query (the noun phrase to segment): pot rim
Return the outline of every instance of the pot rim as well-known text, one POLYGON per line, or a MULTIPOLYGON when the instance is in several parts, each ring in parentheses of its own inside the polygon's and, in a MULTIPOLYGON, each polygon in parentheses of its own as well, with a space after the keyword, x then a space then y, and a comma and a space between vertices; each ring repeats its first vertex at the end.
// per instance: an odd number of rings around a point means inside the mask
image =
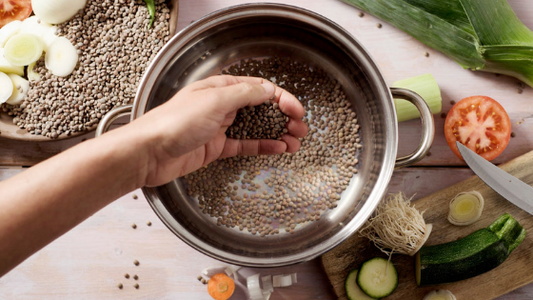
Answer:
POLYGON ((289 265, 313 259, 337 246, 357 231, 372 214, 384 195, 393 173, 397 154, 398 142, 398 132, 397 117, 394 109, 393 98, 379 68, 367 51, 352 35, 340 26, 326 17, 307 9, 285 4, 271 3, 248 3, 224 8, 209 14, 189 25, 174 36, 157 55, 142 78, 135 98, 131 117, 131 121, 146 113, 148 99, 155 82, 165 66, 181 48, 188 44, 198 33, 212 27, 230 20, 252 16, 264 15, 287 18, 293 18, 319 28, 329 34, 356 56, 361 59, 361 68, 365 69, 368 80, 375 84, 375 97, 385 102, 384 117, 384 137, 388 146, 384 151, 382 164, 379 168, 378 178, 366 201, 358 213, 358 218, 353 218, 346 224, 340 223, 341 229, 324 242, 298 253, 280 257, 266 258, 255 258, 234 254, 215 248, 196 237, 174 219, 157 195, 156 188, 143 187, 143 192, 153 210, 167 227, 177 236, 186 243, 200 252, 214 258, 227 263, 252 267, 273 267, 289 265))

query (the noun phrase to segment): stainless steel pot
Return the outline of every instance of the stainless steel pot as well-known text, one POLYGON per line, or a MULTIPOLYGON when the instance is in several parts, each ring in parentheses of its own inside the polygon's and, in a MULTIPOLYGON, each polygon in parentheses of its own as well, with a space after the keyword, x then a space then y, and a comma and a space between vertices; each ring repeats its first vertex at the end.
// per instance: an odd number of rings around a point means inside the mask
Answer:
POLYGON ((273 56, 290 57, 324 69, 339 82, 358 113, 363 148, 359 158, 358 173, 354 177, 335 209, 325 212, 320 220, 297 230, 294 234, 283 233, 273 236, 261 237, 237 230, 217 226, 215 220, 201 212, 196 201, 188 196, 180 179, 156 188, 143 188, 143 192, 156 213, 171 231, 192 247, 210 256, 229 263, 246 266, 265 267, 288 265, 312 259, 333 248, 354 233, 368 218, 384 195, 394 169, 411 164, 421 159, 427 152, 433 140, 434 130, 433 118, 427 105, 417 94, 407 90, 388 88, 378 68, 368 53, 356 39, 338 25, 318 14, 301 8, 278 4, 248 4, 227 8, 208 15, 192 24, 176 35, 161 51, 152 63, 143 78, 133 106, 116 108, 103 118, 97 130, 98 135, 104 132, 116 117, 131 112, 132 120, 140 117, 151 109, 165 102, 180 89, 190 83, 209 76, 219 74, 223 68, 246 58, 273 56), (409 100, 417 106, 421 113, 423 131, 420 145, 413 153, 405 157, 397 158, 398 128, 392 96, 409 100))

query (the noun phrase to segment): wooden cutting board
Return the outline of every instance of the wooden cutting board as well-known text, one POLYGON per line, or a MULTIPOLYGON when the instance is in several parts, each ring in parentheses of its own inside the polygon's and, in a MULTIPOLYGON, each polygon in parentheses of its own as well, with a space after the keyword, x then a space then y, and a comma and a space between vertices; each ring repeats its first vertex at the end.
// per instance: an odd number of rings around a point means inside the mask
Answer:
MULTIPOLYGON (((457 299, 463 300, 481 299, 486 300, 498 297, 533 281, 533 216, 515 206, 496 193, 476 176, 475 176, 421 199, 415 200, 415 207, 421 211, 425 211, 424 216, 426 223, 433 223, 433 230, 426 245, 438 244, 455 240, 463 237, 478 229, 488 226, 502 214, 506 212, 510 213, 528 232, 525 239, 503 264, 492 270, 476 277, 454 283, 425 287, 417 287, 415 282, 414 263, 414 257, 396 254, 392 258, 392 262, 396 265, 399 275, 399 284, 396 290, 384 299, 422 299, 425 294, 434 289, 447 289, 456 295, 457 299), (449 201, 458 193, 475 190, 484 195, 485 205, 481 219, 469 226, 455 226, 449 223, 447 219, 449 201)), ((349 270, 359 268, 362 262, 375 256, 387 257, 367 239, 361 237, 356 233, 337 247, 321 257, 323 267, 339 299, 347 299, 344 289, 344 282, 349 270)), ((533 186, 533 150, 507 163, 500 165, 502 169, 533 186)))

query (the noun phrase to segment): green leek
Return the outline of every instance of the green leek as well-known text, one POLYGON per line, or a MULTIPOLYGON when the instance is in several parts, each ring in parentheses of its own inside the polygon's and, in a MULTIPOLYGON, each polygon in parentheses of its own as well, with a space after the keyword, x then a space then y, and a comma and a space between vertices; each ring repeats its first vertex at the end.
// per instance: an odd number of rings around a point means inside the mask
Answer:
POLYGON ((484 71, 505 74, 518 78, 533 87, 533 33, 519 20, 506 0, 341 0, 378 17, 411 35, 425 44, 442 52, 467 69, 484 71))
POLYGON ((150 21, 148 27, 148 28, 152 28, 151 27, 154 21, 155 17, 155 9, 156 11, 155 5, 155 1, 153 0, 144 0, 145 4, 146 3, 148 11, 150 15, 150 21))
MULTIPOLYGON (((430 74, 425 74, 394 82, 391 86, 396 87, 409 89, 419 94, 426 102, 430 108, 432 114, 437 114, 441 112, 442 106, 442 99, 439 87, 434 77, 430 74)), ((417 108, 411 103, 402 99, 394 99, 398 121, 401 122, 421 117, 417 108)))

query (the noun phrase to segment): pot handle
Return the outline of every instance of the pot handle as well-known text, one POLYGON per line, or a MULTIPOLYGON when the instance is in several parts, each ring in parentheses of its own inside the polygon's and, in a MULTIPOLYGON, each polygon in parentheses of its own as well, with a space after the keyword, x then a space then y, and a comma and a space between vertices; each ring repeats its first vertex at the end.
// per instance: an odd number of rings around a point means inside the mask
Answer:
POLYGON ((391 92, 394 97, 406 100, 414 104, 419 111, 421 116, 421 124, 423 128, 420 144, 416 150, 408 155, 396 159, 395 168, 399 168, 411 165, 422 159, 429 151, 434 139, 435 128, 433 115, 428 105, 422 97, 415 92, 407 89, 399 88, 390 88, 391 92))
POLYGON ((133 107, 132 103, 128 105, 115 107, 108 112, 106 113, 97 126, 95 136, 98 137, 107 132, 109 128, 115 120, 116 120, 121 117, 126 116, 131 114, 133 107))

